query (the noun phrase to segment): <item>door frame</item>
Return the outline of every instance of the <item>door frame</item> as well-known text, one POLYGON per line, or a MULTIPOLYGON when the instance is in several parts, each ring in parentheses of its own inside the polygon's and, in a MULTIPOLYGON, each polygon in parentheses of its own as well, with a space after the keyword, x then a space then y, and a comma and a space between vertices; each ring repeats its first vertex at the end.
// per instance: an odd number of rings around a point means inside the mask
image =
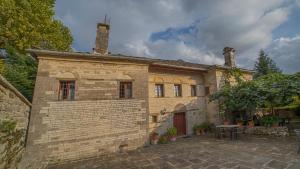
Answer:
POLYGON ((176 137, 186 136, 188 131, 188 130, 187 126, 188 127, 187 120, 186 116, 187 118, 187 113, 185 112, 175 112, 177 113, 173 113, 172 124, 173 122, 172 126, 175 127, 174 124, 174 118, 176 114, 180 114, 183 113, 184 115, 185 127, 185 131, 183 135, 179 135, 176 137))

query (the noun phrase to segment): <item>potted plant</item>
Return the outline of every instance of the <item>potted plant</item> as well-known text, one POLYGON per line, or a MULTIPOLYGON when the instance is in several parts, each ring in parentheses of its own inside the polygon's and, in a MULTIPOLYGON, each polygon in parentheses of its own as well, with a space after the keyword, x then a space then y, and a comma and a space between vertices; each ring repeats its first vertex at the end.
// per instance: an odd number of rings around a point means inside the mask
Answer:
POLYGON ((243 126, 243 121, 240 119, 237 120, 237 126, 238 124, 240 128, 241 127, 243 126))
POLYGON ((201 125, 201 127, 203 131, 204 134, 209 132, 210 131, 210 127, 211 127, 209 122, 203 122, 201 125))
POLYGON ((249 121, 248 122, 248 127, 253 128, 254 126, 254 122, 255 121, 251 120, 249 121))
POLYGON ((167 130, 167 133, 169 137, 170 141, 176 141, 177 129, 174 127, 170 128, 167 130))
POLYGON ((225 119, 223 122, 224 125, 229 125, 229 120, 225 119))
POLYGON ((152 132, 150 135, 150 142, 152 145, 156 145, 158 142, 159 138, 159 134, 156 132, 152 132))
POLYGON ((193 128, 195 134, 197 135, 201 135, 202 131, 201 125, 194 125, 193 128))
POLYGON ((166 134, 162 135, 159 137, 158 143, 161 144, 166 144, 168 142, 168 138, 166 134))

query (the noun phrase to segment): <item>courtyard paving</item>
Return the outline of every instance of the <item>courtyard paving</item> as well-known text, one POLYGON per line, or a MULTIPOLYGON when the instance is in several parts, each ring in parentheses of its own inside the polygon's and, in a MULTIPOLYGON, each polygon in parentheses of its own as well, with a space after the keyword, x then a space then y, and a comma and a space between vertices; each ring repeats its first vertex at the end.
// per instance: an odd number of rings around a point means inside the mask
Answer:
POLYGON ((267 137, 245 136, 237 141, 233 141, 226 139, 219 140, 212 137, 204 137, 194 136, 196 137, 185 138, 181 138, 176 141, 171 143, 146 147, 124 153, 120 153, 110 156, 110 157, 89 159, 53 166, 49 166, 48 169, 203 169, 225 169, 229 168, 242 169, 257 169, 300 169, 300 155, 297 154, 298 142, 294 137, 283 138, 273 137, 267 137))

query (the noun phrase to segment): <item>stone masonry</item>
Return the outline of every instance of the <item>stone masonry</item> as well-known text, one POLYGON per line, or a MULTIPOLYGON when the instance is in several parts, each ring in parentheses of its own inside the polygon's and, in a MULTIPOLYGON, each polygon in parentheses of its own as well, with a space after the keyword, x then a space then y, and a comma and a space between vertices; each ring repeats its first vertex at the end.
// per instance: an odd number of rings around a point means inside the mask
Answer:
POLYGON ((174 113, 184 112, 186 113, 187 129, 187 134, 189 135, 193 134, 193 126, 202 122, 206 120, 206 107, 205 103, 204 82, 203 75, 204 77, 204 72, 194 72, 175 70, 170 71, 170 70, 157 67, 149 68, 149 109, 150 115, 149 119, 153 116, 157 116, 158 122, 156 123, 149 120, 149 127, 150 132, 154 131, 162 134, 166 132, 168 128, 173 127, 173 117, 174 113), (159 98, 155 97, 155 84, 164 84, 164 90, 165 96, 159 98), (174 84, 181 84, 182 88, 182 97, 174 97, 174 93, 173 88, 174 84), (191 96, 191 92, 190 85, 196 85, 196 96, 191 96), (166 111, 166 114, 161 114, 160 111, 166 111))
POLYGON ((124 63, 100 61, 85 61, 71 60, 44 58, 40 57, 39 60, 38 72, 34 94, 33 106, 29 130, 27 154, 29 156, 33 154, 52 163, 55 162, 91 157, 104 154, 121 151, 121 149, 133 149, 144 145, 148 139, 148 108, 147 101, 148 93, 142 91, 147 89, 147 80, 148 67, 142 64, 124 63), (58 101, 59 80, 71 79, 76 81, 75 97, 75 101, 58 101), (135 88, 132 99, 120 99, 118 90, 120 81, 132 81, 135 88))
POLYGON ((16 122, 16 129, 9 133, 0 131, 0 168, 15 168, 22 157, 24 150, 28 120, 31 103, 15 88, 3 77, 0 74, 0 123, 7 120, 16 122))
POLYGON ((8 119, 13 120, 17 122, 17 129, 27 129, 29 113, 31 104, 21 93, 8 82, 5 78, 0 75, 0 120, 3 120, 8 119))

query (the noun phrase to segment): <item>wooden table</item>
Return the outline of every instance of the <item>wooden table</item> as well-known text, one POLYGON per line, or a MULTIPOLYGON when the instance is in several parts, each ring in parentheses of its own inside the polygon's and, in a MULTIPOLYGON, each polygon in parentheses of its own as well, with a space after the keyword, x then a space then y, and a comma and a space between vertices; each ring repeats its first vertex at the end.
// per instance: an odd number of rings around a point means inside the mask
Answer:
POLYGON ((237 134, 237 130, 239 126, 240 125, 220 125, 216 126, 216 127, 219 137, 222 131, 223 129, 223 131, 228 130, 230 131, 230 137, 232 141, 234 137, 234 133, 237 134))

